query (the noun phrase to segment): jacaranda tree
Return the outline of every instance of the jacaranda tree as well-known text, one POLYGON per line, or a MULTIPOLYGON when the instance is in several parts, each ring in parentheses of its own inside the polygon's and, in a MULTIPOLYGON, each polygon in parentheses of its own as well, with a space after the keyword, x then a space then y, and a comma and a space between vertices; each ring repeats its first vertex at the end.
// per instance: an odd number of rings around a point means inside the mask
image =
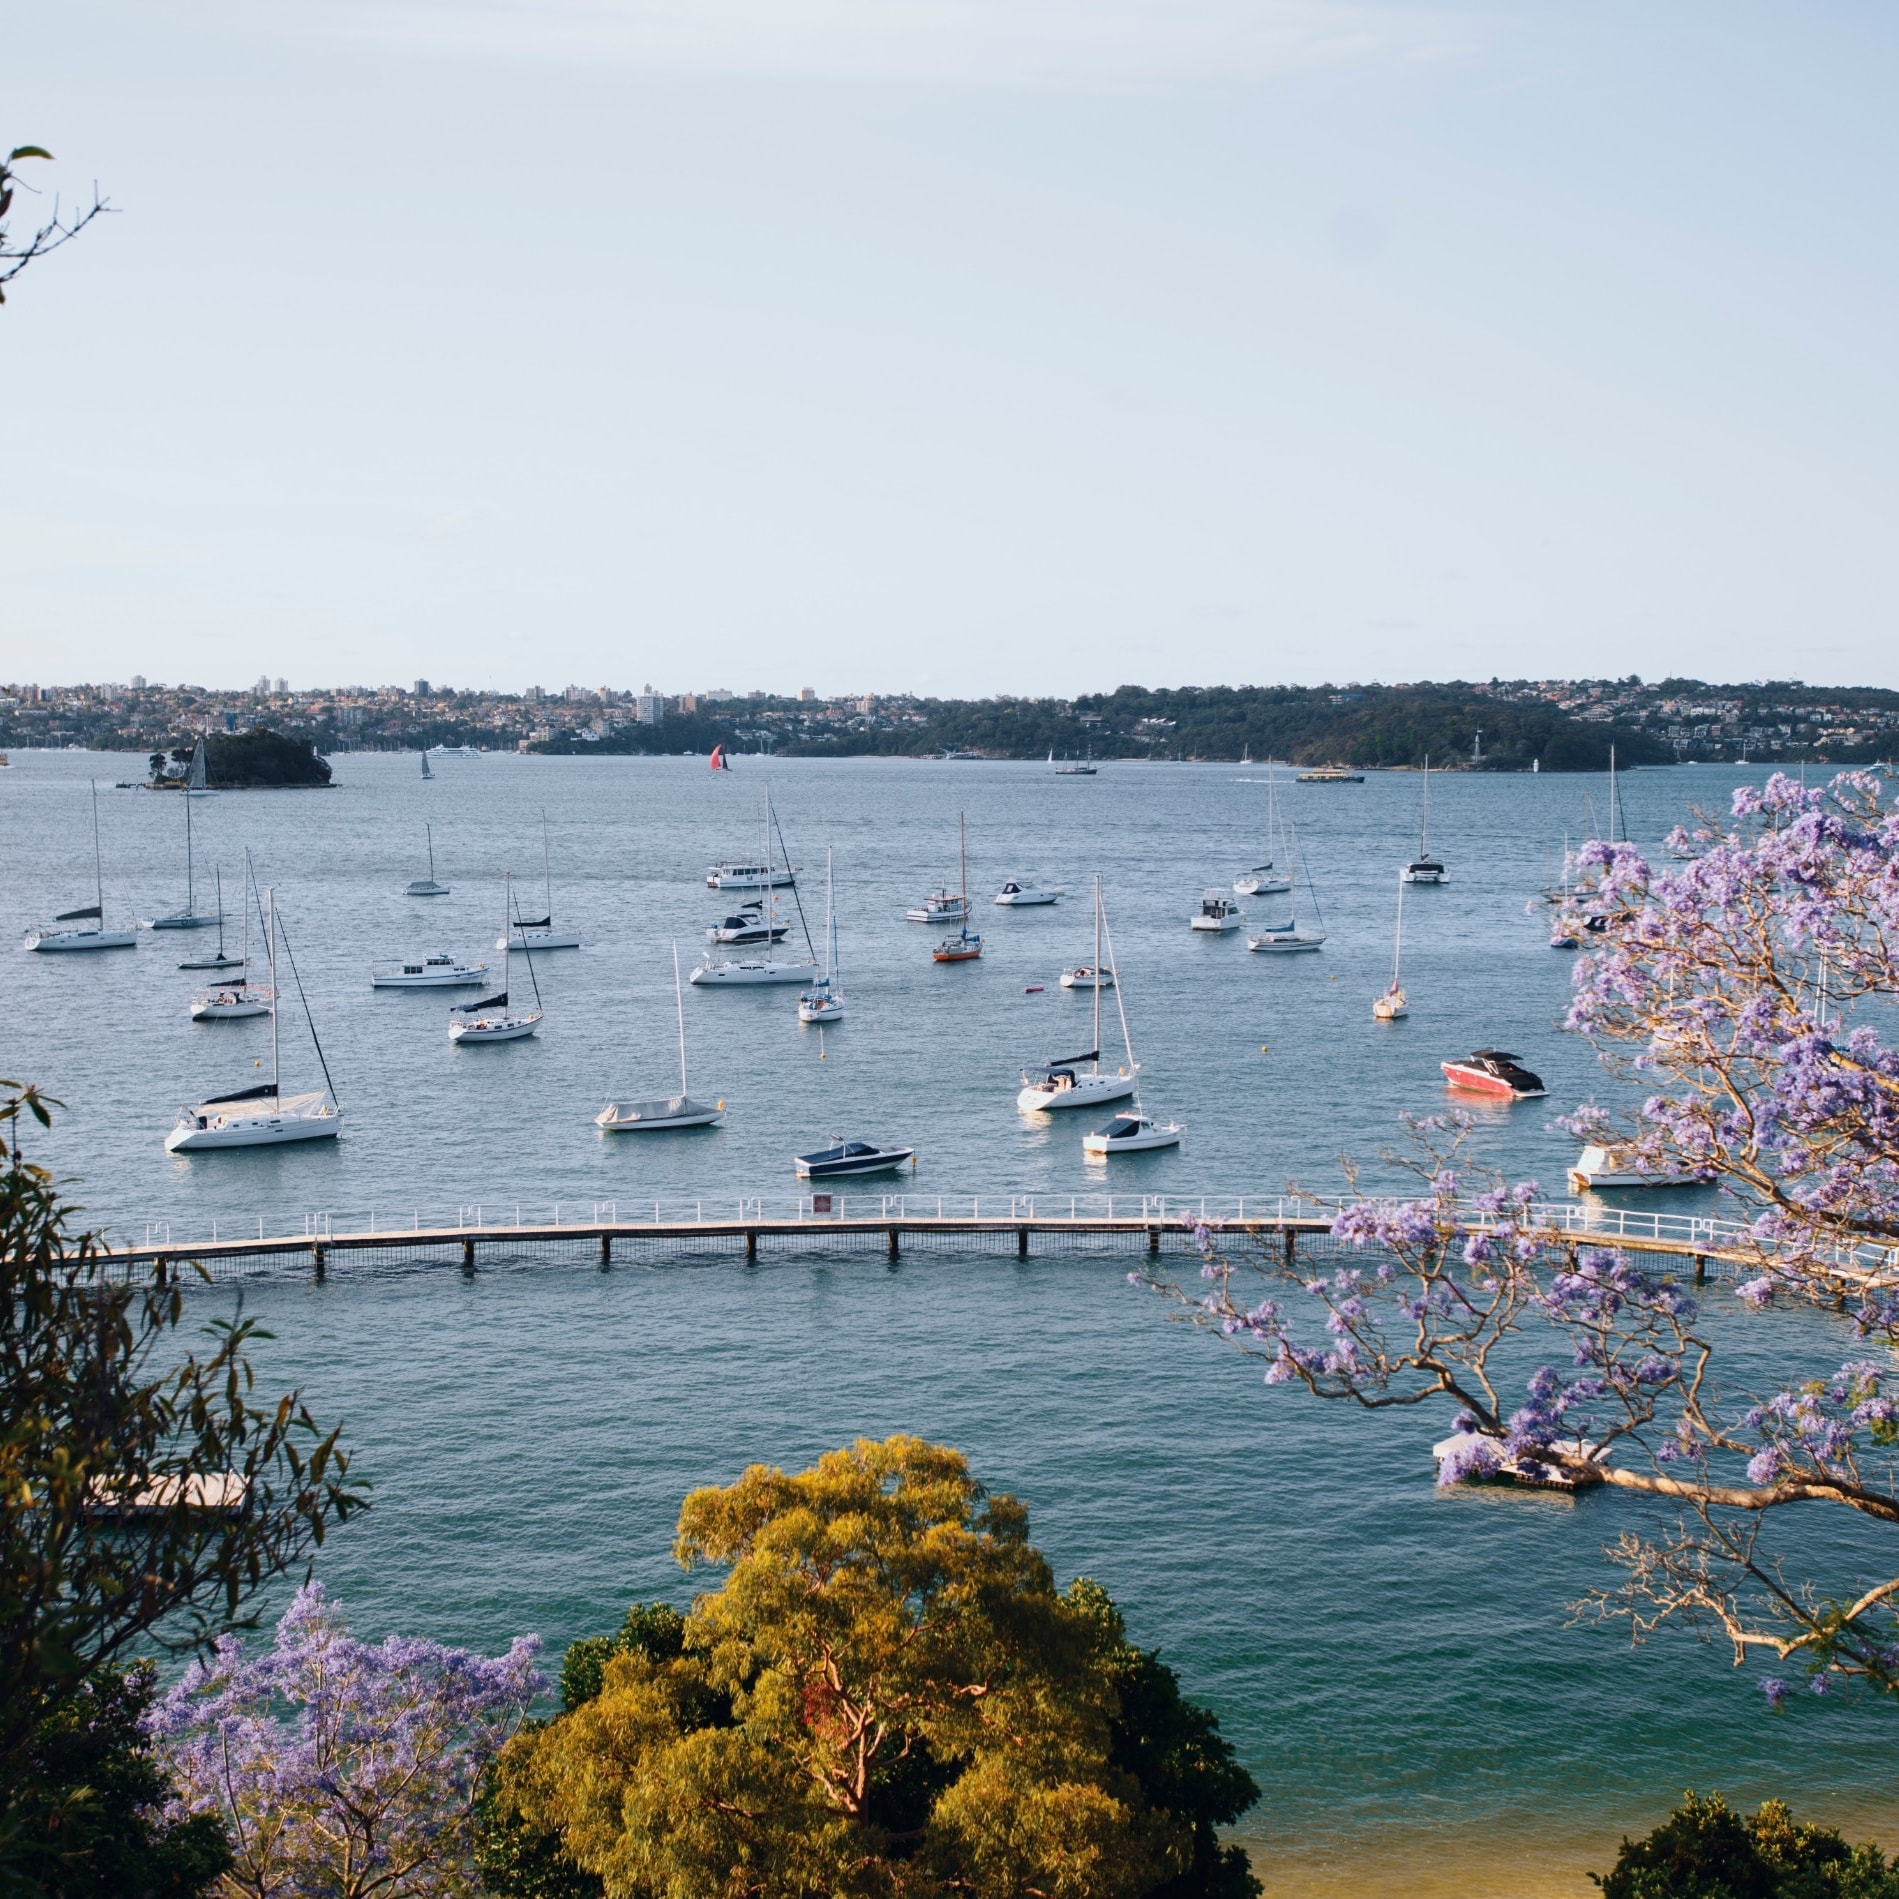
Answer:
POLYGON ((1670 1622, 1719 1632, 1737 1662, 1771 1658, 1760 1689, 1778 1707, 1800 1677, 1818 1695, 1852 1682, 1899 1694, 1899 1548, 1848 1587, 1801 1570, 1775 1525, 1791 1510, 1841 1509, 1884 1531, 1899 1529, 1899 1394, 1891 1352, 1899 1333, 1899 1056, 1887 1036, 1899 979, 1899 821, 1873 778, 1851 773, 1810 792, 1782 777, 1735 794, 1731 823, 1675 832, 1660 870, 1628 844, 1586 846, 1578 915, 1599 919, 1578 967, 1570 1026, 1596 1043, 1609 1067, 1653 1089, 1628 1123, 1587 1104, 1567 1124, 1591 1137, 1625 1141, 1643 1164, 1720 1182, 1747 1213, 1746 1270, 1731 1296, 1684 1285, 1685 1264, 1583 1246, 1538 1216, 1536 1183, 1504 1184, 1467 1167, 1468 1124, 1451 1115, 1413 1123, 1416 1193, 1347 1206, 1332 1231, 1346 1247, 1324 1267, 1200 1226, 1201 1286, 1153 1280, 1196 1318, 1267 1360, 1266 1381, 1370 1409, 1448 1403, 1462 1440, 1439 1466, 1445 1484, 1508 1470, 1533 1479, 1550 1472, 1675 1502, 1685 1514, 1659 1536, 1626 1529, 1611 1548, 1625 1580, 1582 1605, 1643 1635, 1670 1622), (1792 1302, 1844 1308, 1851 1353, 1831 1371, 1801 1366, 1776 1387, 1741 1393, 1721 1381, 1709 1297, 1726 1301, 1732 1320, 1767 1326, 1792 1302))
POLYGON ((485 1774, 545 1681, 535 1667, 538 1641, 518 1637, 506 1655, 492 1659, 424 1640, 394 1637, 374 1646, 351 1637, 317 1582, 303 1586, 278 1625, 274 1648, 253 1658, 236 1637, 221 1638, 209 1658, 193 1662, 153 1715, 151 1727, 169 1762, 183 1813, 216 1817, 229 1839, 233 1862, 216 1890, 237 1899, 287 1899, 287 1895, 324 1894, 333 1899, 444 1899, 476 1890, 473 1813, 485 1774))

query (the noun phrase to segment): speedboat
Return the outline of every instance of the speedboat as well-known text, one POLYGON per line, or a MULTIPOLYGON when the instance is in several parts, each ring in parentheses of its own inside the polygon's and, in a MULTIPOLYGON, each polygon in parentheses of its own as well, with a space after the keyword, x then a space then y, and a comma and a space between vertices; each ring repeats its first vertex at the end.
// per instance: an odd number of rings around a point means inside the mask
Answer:
POLYGON ((904 912, 905 920, 925 924, 949 924, 965 922, 971 914, 967 896, 940 888, 904 912))
POLYGON ((1290 878, 1278 873, 1270 862, 1245 871, 1235 878, 1232 887, 1236 894, 1244 896, 1276 895, 1289 894, 1293 888, 1290 878))
POLYGON ((184 1111, 163 1144, 168 1152, 177 1153, 284 1144, 338 1136, 342 1116, 323 1090, 282 1096, 273 1082, 207 1100, 184 1111))
POLYGON ((372 967, 371 986, 397 988, 430 988, 480 986, 489 981, 486 963, 466 964, 442 952, 421 959, 372 967))
POLYGON ((880 1147, 860 1141, 843 1142, 809 1154, 793 1157, 797 1176, 806 1179, 829 1179, 843 1176, 892 1171, 914 1160, 914 1150, 906 1147, 880 1147))
POLYGON ((806 983, 813 978, 814 964, 810 961, 782 962, 770 957, 726 960, 714 964, 708 951, 706 959, 690 973, 687 980, 694 986, 725 986, 806 983))
POLYGON ((723 1100, 710 1107, 698 1103, 685 1093, 670 1097, 645 1101, 609 1103, 595 1119, 595 1125, 608 1132, 648 1132, 716 1126, 723 1121, 725 1110, 723 1100))
POLYGON ((1692 1170, 1679 1167, 1645 1165, 1634 1147, 1628 1144, 1589 1144, 1584 1147, 1575 1166, 1567 1170, 1571 1191, 1578 1193, 1591 1190, 1689 1186, 1703 1184, 1703 1176, 1692 1170))
POLYGON ((1062 970, 1059 979, 1059 986, 1069 989, 1082 988, 1091 989, 1115 987, 1115 979, 1112 970, 1090 965, 1079 965, 1062 970))
POLYGON ((994 899, 996 905, 1006 907, 1027 907, 1053 905, 1063 893, 1059 890, 1011 880, 1004 884, 994 899))
POLYGON ((788 932, 787 927, 769 921, 763 913, 762 903, 755 900, 706 930, 707 941, 723 944, 769 943, 783 939, 788 932))
POLYGON ((267 990, 240 984, 206 990, 192 997, 189 1004, 189 1016, 192 1021, 212 1021, 256 1018, 270 1014, 273 999, 267 990))
POLYGON ((1190 927, 1197 932, 1224 933, 1245 928, 1246 919, 1243 910, 1226 892, 1212 887, 1204 892, 1199 909, 1190 920, 1190 927))
POLYGON ((1180 1144, 1184 1130, 1178 1123, 1158 1124, 1139 1109, 1116 1115, 1105 1128, 1084 1134, 1082 1145, 1084 1154, 1101 1157, 1175 1147, 1180 1144))
POLYGON ((1293 954, 1319 950, 1327 938, 1324 929, 1302 930, 1289 922, 1285 927, 1268 929, 1248 935, 1248 950, 1256 953, 1293 954))
POLYGON ((504 991, 473 1003, 457 1005, 451 1010, 448 1031, 450 1041, 456 1045, 498 1043, 522 1039, 535 1034, 544 1017, 540 1009, 510 1010, 508 993, 504 991))
POLYGON ((1454 1086, 1510 1100, 1544 1097, 1547 1091, 1541 1079, 1521 1065, 1519 1058, 1507 1052, 1493 1049, 1479 1049, 1464 1061, 1446 1061, 1440 1064, 1445 1077, 1454 1086))
POLYGON ((1137 1085, 1135 1071, 1126 1067, 1111 1073, 1100 1070, 1098 1050, 1052 1062, 1037 1070, 1023 1072, 1023 1085, 1017 1097, 1017 1107, 1024 1112, 1044 1112, 1077 1108, 1092 1108, 1132 1096, 1137 1085), (1083 1073, 1084 1065, 1093 1065, 1083 1073))
POLYGON ((769 864, 743 863, 724 863, 708 867, 706 877, 707 887, 719 889, 767 889, 795 885, 795 870, 790 866, 780 867, 769 864))
POLYGON ((1386 992, 1375 999, 1371 1009, 1375 1019, 1386 1021, 1399 1019, 1408 1013, 1408 1000, 1402 988, 1395 981, 1386 992))

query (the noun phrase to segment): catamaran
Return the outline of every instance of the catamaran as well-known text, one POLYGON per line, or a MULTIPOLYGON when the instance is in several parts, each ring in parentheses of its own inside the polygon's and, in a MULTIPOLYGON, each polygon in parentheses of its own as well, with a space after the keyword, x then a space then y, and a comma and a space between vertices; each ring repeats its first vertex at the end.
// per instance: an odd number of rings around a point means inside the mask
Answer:
POLYGON ((450 1042, 458 1046, 507 1042, 535 1035, 542 1021, 544 1013, 532 961, 532 951, 523 951, 535 997, 533 1008, 510 1008, 511 960, 516 937, 510 923, 518 923, 509 874, 504 877, 504 989, 496 994, 451 1008, 448 1030, 450 1042))
MULTIPOLYGON (((1157 1123, 1143 1108, 1137 1088, 1132 1091, 1132 1107, 1114 1116, 1105 1126, 1083 1135, 1082 1146, 1084 1157, 1100 1159, 1179 1146, 1184 1130, 1178 1122, 1157 1123)), ((1123 1042, 1131 1074, 1138 1075, 1139 1065, 1133 1050, 1111 936, 1103 903, 1100 909, 1100 924, 1109 967, 1116 971, 1115 995, 1123 1042)))
MULTIPOLYGON (((343 1118, 300 983, 298 989, 311 1039, 324 1074, 325 1088, 287 1096, 281 1092, 279 1013, 271 1011, 272 1082, 209 1098, 184 1110, 163 1144, 169 1153, 187 1153, 232 1148, 268 1146, 336 1137, 343 1118)), ((265 924, 272 993, 277 993, 277 954, 280 937, 287 955, 290 950, 274 906, 274 887, 267 892, 268 910, 265 924)))
POLYGON ((680 1074, 680 1088, 676 1096, 637 1101, 611 1102, 595 1117, 595 1124, 606 1132, 653 1132, 721 1125, 726 1109, 722 1099, 710 1108, 691 1099, 688 1089, 686 1044, 678 949, 675 941, 673 951, 680 1074))
POLYGON ((1296 915, 1289 915, 1284 924, 1275 924, 1248 936, 1248 948, 1251 952, 1281 954, 1312 952, 1320 949, 1327 938, 1309 865, 1299 850, 1296 829, 1289 825, 1287 829, 1288 842, 1298 867, 1304 871, 1315 920, 1313 929, 1303 930, 1298 927, 1296 915))
POLYGON ((133 929, 107 930, 103 924, 102 868, 96 782, 91 783, 92 819, 95 850, 95 904, 57 914, 54 925, 70 924, 91 926, 66 929, 39 926, 28 930, 23 943, 26 950, 43 953, 75 952, 136 947, 137 937, 133 929))
POLYGON ((826 908, 827 968, 811 987, 800 995, 798 1002, 798 1019, 803 1024, 827 1024, 841 1019, 845 1011, 845 1000, 839 984, 838 945, 833 886, 832 852, 827 849, 826 908))
MULTIPOLYGON (((1088 1053, 1049 1062, 1036 1072, 1024 1071, 1016 1106, 1025 1113, 1098 1106, 1133 1095, 1137 1083, 1132 1058, 1111 1074, 1100 1067, 1101 1027, 1101 982, 1089 984, 1093 991, 1093 1045, 1088 1053)), ((1095 969, 1100 968, 1104 915, 1099 875, 1094 888, 1095 928, 1095 969)))
POLYGON ((1268 814, 1266 832, 1267 854, 1261 863, 1244 871, 1234 879, 1232 888, 1236 894, 1243 896, 1262 896, 1288 894, 1293 889, 1290 877, 1275 868, 1274 853, 1284 850, 1277 796, 1277 771, 1269 764, 1267 776, 1268 796, 1268 814))
MULTIPOLYGON (((969 931, 966 919, 954 935, 946 935, 932 949, 932 960, 937 963, 957 963, 979 959, 982 953, 983 943, 982 935, 969 931)), ((966 856, 966 827, 963 815, 959 813, 959 874, 962 891, 966 894, 968 887, 966 856)), ((965 895, 965 919, 967 914, 967 900, 965 895)))
POLYGON ((1418 884, 1441 884, 1447 877, 1446 866, 1428 851, 1429 755, 1425 756, 1423 770, 1419 851, 1417 857, 1409 863, 1401 873, 1405 882, 1418 884))
POLYGON ((195 794, 188 785, 183 801, 187 852, 187 904, 182 910, 147 920, 143 926, 155 930, 184 930, 204 928, 222 924, 222 915, 197 911, 195 896, 195 866, 192 825, 192 800, 194 795, 212 795, 202 789, 203 767, 203 741, 200 737, 194 753, 192 771, 199 781, 199 789, 195 794))
POLYGON ((1388 1021, 1398 1019, 1408 1014, 1408 999, 1401 985, 1400 974, 1402 935, 1403 894, 1407 879, 1401 874, 1398 882, 1397 919, 1395 933, 1393 970, 1391 982, 1387 990, 1374 1000, 1372 1011, 1375 1019, 1388 1021))
POLYGON ((425 826, 427 842, 429 873, 426 878, 413 880, 406 885, 404 894, 414 897, 435 897, 449 894, 449 888, 436 881, 432 844, 432 823, 425 826))
POLYGON ((497 941, 495 948, 540 951, 581 947, 581 940, 578 931, 555 930, 551 910, 551 861, 546 814, 543 808, 544 876, 544 915, 538 919, 517 919, 508 935, 497 941))

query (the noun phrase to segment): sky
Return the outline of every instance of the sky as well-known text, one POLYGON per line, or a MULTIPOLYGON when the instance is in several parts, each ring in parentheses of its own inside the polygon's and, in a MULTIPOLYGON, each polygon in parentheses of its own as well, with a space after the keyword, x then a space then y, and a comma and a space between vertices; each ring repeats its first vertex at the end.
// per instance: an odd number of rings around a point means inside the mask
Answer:
POLYGON ((1118 686, 1642 674, 1897 685, 1899 334, 1899 12, 1889 5, 1609 0, 1465 6, 1336 0, 65 0, 9 10, 0 75, 0 142, 49 147, 12 219, 99 187, 115 212, 16 280, 0 313, 0 680, 378 683, 1063 695, 1118 686))

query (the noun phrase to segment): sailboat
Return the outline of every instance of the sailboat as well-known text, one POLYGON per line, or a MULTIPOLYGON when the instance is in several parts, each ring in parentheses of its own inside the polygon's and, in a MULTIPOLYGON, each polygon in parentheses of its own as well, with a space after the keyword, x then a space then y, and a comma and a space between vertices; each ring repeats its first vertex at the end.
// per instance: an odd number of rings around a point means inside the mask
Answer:
POLYGON ((676 940, 673 947, 680 1072, 680 1092, 673 1097, 629 1102, 609 1102, 594 1121, 603 1131, 661 1131, 719 1125, 726 1111, 723 1099, 710 1108, 693 1100, 688 1093, 686 1044, 678 951, 676 940))
POLYGON ((1408 1000, 1400 981, 1403 899, 1406 880, 1401 873, 1398 883, 1397 916, 1395 935, 1393 973, 1389 988, 1373 1002, 1374 1019, 1388 1021, 1399 1019, 1408 1013, 1408 1000))
POLYGON ((428 753, 425 749, 421 754, 421 778, 425 781, 431 781, 433 776, 428 753))
POLYGON ((1419 884, 1441 884, 1446 878, 1447 872, 1444 864, 1429 853, 1428 841, 1429 755, 1424 759, 1420 830, 1420 845, 1417 857, 1406 866, 1401 874, 1405 882, 1419 884))
POLYGON ((207 798, 218 794, 208 786, 206 751, 204 739, 201 734, 196 741, 187 775, 185 789, 187 798, 207 798))
MULTIPOLYGON (((188 1007, 192 1021, 215 1021, 250 1019, 270 1013, 275 1001, 274 990, 255 988, 240 977, 236 982, 207 989, 192 997, 188 1007)), ((244 955, 238 966, 241 971, 248 968, 250 903, 244 904, 244 955)), ((246 875, 251 898, 256 898, 248 850, 245 855, 246 875)))
MULTIPOLYGON (((735 886, 765 888, 769 909, 763 917, 765 946, 762 954, 716 961, 709 947, 702 962, 691 971, 687 979, 694 986, 748 986, 812 982, 817 974, 815 954, 805 927, 807 957, 799 961, 779 960, 773 951, 776 940, 786 932, 777 926, 777 883, 768 883, 761 886, 735 886)), ((772 865, 771 835, 776 819, 769 797, 766 801, 764 871, 769 872, 772 865)), ((793 880, 788 871, 781 882, 790 886, 802 925, 805 914, 793 880)), ((787 865, 790 859, 779 833, 779 844, 787 865)))
POLYGON ((1282 925, 1275 925, 1248 936, 1248 949, 1254 952, 1287 954, 1319 950, 1327 938, 1309 865, 1299 851, 1295 829, 1289 825, 1287 831, 1288 842, 1300 866, 1304 871, 1315 920, 1314 928, 1301 931, 1294 914, 1282 925))
POLYGON ((91 784, 92 816, 95 850, 95 904, 57 914, 54 925, 69 924, 88 926, 67 929, 38 927, 28 930, 24 940, 26 950, 44 953, 136 948, 136 932, 131 929, 107 931, 103 924, 102 868, 96 782, 91 784))
MULTIPOLYGON (((1100 1067, 1102 981, 1090 983, 1093 990, 1093 1046, 1086 1054, 1054 1060, 1036 1072, 1023 1072, 1023 1085, 1016 1099, 1017 1108, 1028 1113, 1097 1106, 1132 1095, 1137 1087, 1132 1056, 1116 1073, 1106 1073, 1100 1067)), ((1095 939, 1093 971, 1100 971, 1104 915, 1099 875, 1095 879, 1095 939)), ((1071 972, 1064 972, 1064 984, 1071 972)))
POLYGON ((225 951, 221 887, 221 865, 216 870, 216 899, 218 922, 218 947, 213 955, 185 959, 178 966, 180 970, 221 972, 227 970, 244 971, 248 962, 248 950, 243 958, 232 959, 225 951))
POLYGON ((982 955, 983 940, 980 934, 970 932, 967 923, 967 900, 966 825, 963 816, 959 812, 959 880, 965 906, 965 919, 955 935, 947 935, 936 944, 932 951, 932 961, 939 963, 957 963, 978 959, 982 955))
MULTIPOLYGON (((187 904, 181 911, 148 920, 145 926, 154 930, 176 930, 205 928, 222 922, 221 915, 197 911, 195 897, 195 864, 192 829, 192 791, 188 788, 183 801, 187 850, 187 904)), ((193 757, 192 772, 201 782, 203 773, 203 742, 200 738, 193 757)))
MULTIPOLYGON (((322 1089, 286 1096, 281 1089, 279 1016, 273 1008, 271 1039, 272 1080, 268 1083, 209 1098, 184 1110, 164 1143, 167 1152, 180 1153, 275 1145, 336 1137, 343 1119, 300 982, 299 994, 325 1083, 322 1089)), ((272 994, 276 993, 277 952, 280 938, 288 955, 289 947, 276 912, 273 887, 267 891, 268 910, 265 925, 272 994)))
POLYGON ((1276 769, 1269 765, 1267 777, 1268 793, 1267 852, 1263 862, 1243 872, 1234 879, 1232 888, 1237 895, 1256 896, 1289 894, 1292 888, 1290 877, 1276 870, 1272 853, 1282 849, 1281 828, 1278 809, 1276 769))
POLYGON ((504 876, 504 987, 501 992, 468 1004, 458 1004, 451 1008, 448 1035, 454 1045, 501 1043, 533 1036, 544 1018, 530 951, 524 952, 535 997, 532 1009, 510 1009, 509 992, 514 934, 509 924, 515 915, 510 875, 504 876))
MULTIPOLYGON (((1184 1130, 1178 1122, 1158 1123, 1144 1111, 1137 1088, 1133 1089, 1133 1106, 1115 1115, 1105 1127, 1083 1134, 1082 1147, 1085 1157, 1100 1159, 1179 1146, 1184 1130)), ((1119 982, 1111 935, 1102 901, 1097 890, 1100 924, 1110 969, 1115 971, 1115 994, 1122 1036, 1130 1072, 1138 1076, 1139 1064, 1134 1054, 1126 1017, 1123 989, 1119 982)))
MULTIPOLYGON (((539 919, 516 920, 512 932, 512 947, 533 951, 573 948, 581 947, 581 939, 577 931, 558 931, 553 927, 551 912, 551 860, 546 813, 543 808, 544 876, 544 915, 539 919)), ((496 948, 507 949, 510 945, 505 939, 496 943, 496 948)))
POLYGON ((428 853, 429 873, 427 878, 414 880, 406 885, 404 894, 415 897, 435 897, 449 894, 448 887, 436 882, 432 843, 432 823, 425 826, 428 853))
POLYGON ((798 1002, 798 1021, 807 1024, 825 1024, 841 1019, 845 1011, 845 1001, 838 983, 838 950, 833 888, 832 853, 827 849, 826 909, 827 967, 811 988, 800 995, 798 1002))

